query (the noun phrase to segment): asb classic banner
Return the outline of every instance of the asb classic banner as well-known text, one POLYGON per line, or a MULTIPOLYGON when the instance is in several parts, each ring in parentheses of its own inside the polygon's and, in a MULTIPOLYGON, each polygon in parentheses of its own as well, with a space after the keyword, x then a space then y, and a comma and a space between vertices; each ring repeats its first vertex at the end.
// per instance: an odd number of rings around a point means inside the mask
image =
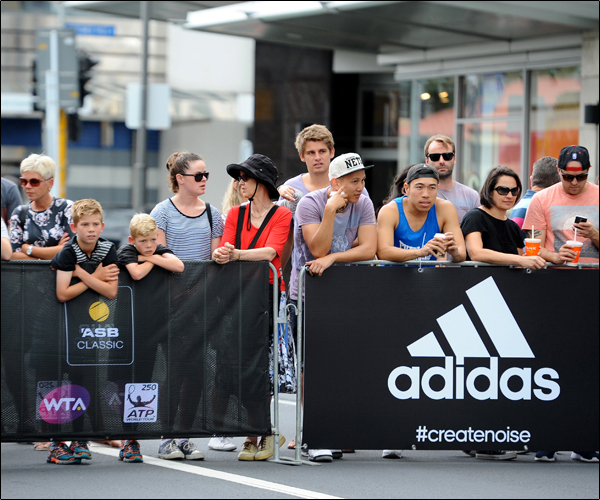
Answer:
POLYGON ((552 269, 537 271, 492 267, 468 268, 428 268, 340 266, 329 269, 322 277, 306 276, 306 348, 304 441, 312 448, 401 449, 570 449, 598 449, 598 298, 598 270, 552 269))
POLYGON ((156 267, 141 281, 133 281, 126 272, 121 271, 117 297, 112 301, 90 290, 61 305, 55 297, 56 279, 48 264, 2 263, 2 441, 107 438, 157 438, 163 435, 210 436, 216 433, 228 435, 264 435, 269 430, 268 321, 269 267, 263 262, 219 266, 211 262, 187 262, 184 273, 170 273, 156 267), (218 398, 222 402, 218 414, 211 404, 218 398))

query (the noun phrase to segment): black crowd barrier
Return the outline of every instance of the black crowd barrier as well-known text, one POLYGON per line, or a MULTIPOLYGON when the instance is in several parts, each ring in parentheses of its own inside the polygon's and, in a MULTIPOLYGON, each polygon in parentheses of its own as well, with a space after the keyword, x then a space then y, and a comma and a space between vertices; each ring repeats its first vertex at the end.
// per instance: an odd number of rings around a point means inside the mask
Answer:
POLYGON ((125 439, 169 437, 206 437, 215 434, 239 436, 270 434, 270 421, 268 364, 269 320, 269 268, 266 262, 242 262, 221 266, 208 262, 185 262, 185 272, 177 275, 155 267, 143 280, 133 281, 125 270, 120 273, 118 296, 112 301, 90 290, 63 305, 57 301, 55 291, 56 278, 48 263, 2 263, 1 347, 2 369, 1 411, 2 441, 22 441, 78 438, 125 439))
POLYGON ((444 268, 335 266, 317 278, 306 274, 305 314, 306 322, 305 361, 304 440, 310 448, 358 449, 597 450, 599 445, 599 272, 595 269, 549 269, 534 271, 496 267, 448 267, 444 268))

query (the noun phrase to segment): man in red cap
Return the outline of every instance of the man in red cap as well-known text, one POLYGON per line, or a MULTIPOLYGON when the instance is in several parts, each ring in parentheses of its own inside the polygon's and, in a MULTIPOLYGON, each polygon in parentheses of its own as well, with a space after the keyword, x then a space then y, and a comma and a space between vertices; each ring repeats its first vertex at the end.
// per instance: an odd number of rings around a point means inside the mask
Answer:
POLYGON ((560 152, 558 166, 561 182, 538 193, 532 199, 523 226, 529 237, 541 239, 540 257, 555 264, 571 263, 577 256, 570 241, 575 239, 575 229, 577 229, 577 241, 583 243, 579 263, 599 263, 599 187, 587 181, 589 170, 591 168, 588 151, 584 146, 575 145, 564 147, 560 152), (535 235, 531 235, 533 226, 535 235))

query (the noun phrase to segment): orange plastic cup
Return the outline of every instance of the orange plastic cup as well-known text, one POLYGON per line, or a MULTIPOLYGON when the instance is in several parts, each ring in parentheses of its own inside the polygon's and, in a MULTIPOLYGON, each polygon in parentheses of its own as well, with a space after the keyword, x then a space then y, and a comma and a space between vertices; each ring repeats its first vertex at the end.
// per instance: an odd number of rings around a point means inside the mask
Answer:
POLYGON ((529 238, 525 238, 525 244, 526 256, 538 256, 540 251, 541 243, 541 239, 529 238))
POLYGON ((580 255, 583 245, 583 243, 578 241, 569 240, 566 244, 572 248, 572 250, 576 252, 576 256, 575 258, 571 263, 576 265, 579 261, 580 255))

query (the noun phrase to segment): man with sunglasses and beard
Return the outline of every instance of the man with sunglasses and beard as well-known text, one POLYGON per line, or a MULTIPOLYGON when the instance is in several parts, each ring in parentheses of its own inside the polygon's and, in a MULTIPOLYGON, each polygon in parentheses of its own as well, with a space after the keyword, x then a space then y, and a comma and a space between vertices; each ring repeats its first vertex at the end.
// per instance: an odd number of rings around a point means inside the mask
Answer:
POLYGON ((425 163, 435 168, 439 175, 439 184, 437 197, 452 202, 457 211, 460 224, 467 212, 479 206, 480 197, 478 193, 473 189, 452 179, 453 171, 456 160, 455 143, 448 137, 444 135, 434 135, 428 139, 424 147, 425 159, 425 163))
POLYGON ((568 242, 575 239, 574 232, 577 228, 577 240, 583 243, 579 261, 583 263, 599 263, 599 186, 586 181, 591 167, 588 150, 584 146, 574 145, 565 147, 559 153, 558 168, 562 181, 538 193, 532 199, 523 226, 529 237, 541 239, 540 257, 555 264, 563 264, 571 262, 575 259, 576 253, 568 242), (535 236, 531 235, 533 226, 535 236))

